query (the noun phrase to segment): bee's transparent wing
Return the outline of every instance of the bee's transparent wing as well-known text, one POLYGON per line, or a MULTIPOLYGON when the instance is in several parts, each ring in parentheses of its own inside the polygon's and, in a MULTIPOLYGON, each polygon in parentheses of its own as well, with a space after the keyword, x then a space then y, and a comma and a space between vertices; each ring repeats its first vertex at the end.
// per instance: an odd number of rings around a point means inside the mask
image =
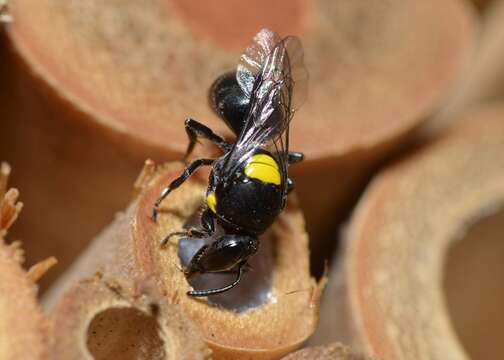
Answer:
POLYGON ((287 37, 281 40, 271 31, 264 29, 254 38, 254 43, 245 52, 237 71, 237 79, 244 92, 250 92, 250 109, 244 127, 227 159, 225 168, 230 174, 234 172, 238 166, 249 159, 255 149, 259 147, 272 148, 282 171, 282 176, 286 176, 287 172, 288 138, 288 127, 294 111, 299 107, 306 97, 307 72, 303 62, 303 52, 300 40, 296 37, 287 37), (272 46, 273 40, 277 42, 272 46))
POLYGON ((285 49, 285 53, 287 54, 286 61, 288 61, 289 75, 288 73, 289 81, 292 83, 291 90, 290 111, 293 112, 299 109, 306 100, 308 92, 308 72, 304 63, 304 51, 300 40, 298 37, 290 36, 283 40, 283 45, 285 49))
POLYGON ((306 99, 307 91, 307 87, 308 73, 304 65, 304 52, 300 40, 296 37, 291 36, 281 40, 278 34, 264 27, 257 33, 251 43, 240 57, 240 61, 237 67, 236 76, 237 81, 240 87, 246 96, 251 97, 254 89, 255 82, 260 80, 265 76, 261 76, 267 63, 267 59, 272 56, 275 49, 281 41, 288 55, 290 76, 296 85, 296 89, 293 95, 292 110, 298 109, 306 99))
POLYGON ((237 81, 244 94, 250 98, 253 90, 255 81, 262 70, 267 58, 271 53, 276 45, 281 41, 280 37, 274 32, 268 29, 264 28, 257 33, 250 44, 241 56, 237 67, 236 76, 237 81))
POLYGON ((307 71, 303 63, 303 53, 300 40, 296 37, 287 37, 278 42, 264 59, 261 70, 256 76, 250 99, 250 109, 243 129, 237 140, 237 145, 247 148, 261 146, 269 140, 273 140, 282 134, 288 127, 293 113, 306 98, 307 71))

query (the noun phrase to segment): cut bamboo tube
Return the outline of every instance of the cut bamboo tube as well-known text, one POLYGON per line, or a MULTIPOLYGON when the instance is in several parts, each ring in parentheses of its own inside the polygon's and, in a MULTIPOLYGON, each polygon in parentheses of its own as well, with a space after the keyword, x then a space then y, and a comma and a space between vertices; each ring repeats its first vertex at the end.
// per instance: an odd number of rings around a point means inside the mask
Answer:
MULTIPOLYGON (((503 50, 501 42, 502 34, 502 20, 504 20, 504 4, 501 0, 489 3, 482 17, 481 33, 479 38, 478 49, 472 64, 468 64, 465 74, 459 81, 459 86, 453 95, 446 108, 431 122, 430 135, 449 125, 456 126, 456 122, 464 119, 469 109, 482 106, 481 103, 490 103, 502 100, 504 95, 500 86, 503 75, 501 61, 503 50)), ((500 333, 495 323, 496 330, 487 330, 483 332, 479 326, 461 326, 460 322, 470 323, 471 314, 478 314, 479 320, 472 318, 473 324, 479 323, 485 319, 495 318, 495 308, 490 304, 482 306, 472 298, 471 287, 466 273, 459 288, 454 285, 448 285, 447 296, 448 305, 453 313, 454 325, 462 338, 465 347, 469 348, 471 357, 475 353, 474 358, 486 357, 480 354, 490 348, 492 344, 497 343, 492 335, 500 333), (473 304, 477 312, 469 311, 469 304, 473 304), (460 287, 464 287, 465 291, 461 291, 460 287)), ((346 275, 340 264, 338 268, 334 268, 330 276, 331 280, 325 293, 326 302, 323 302, 321 323, 315 335, 311 340, 311 344, 321 344, 336 340, 351 343, 354 332, 352 321, 352 314, 348 311, 346 275)), ((465 246, 460 249, 449 251, 460 255, 447 256, 447 268, 445 276, 453 279, 456 285, 460 279, 460 273, 450 269, 451 263, 456 268, 459 263, 464 262, 463 268, 470 272, 479 274, 487 268, 481 267, 479 271, 470 271, 468 266, 475 259, 465 255, 465 246)), ((472 242, 470 246, 474 253, 485 256, 485 248, 477 245, 472 242)), ((493 252, 489 259, 499 255, 499 250, 490 244, 488 251, 493 252)), ((490 289, 492 299, 501 299, 495 294, 500 294, 498 287, 490 289)), ((489 281, 474 280, 471 284, 483 284, 489 281)), ((480 293, 485 291, 474 285, 480 293)), ((344 262, 342 255, 339 259, 344 262)), ((479 276, 475 274, 471 279, 479 276)))
POLYGON ((171 305, 160 298, 158 294, 147 286, 140 284, 135 293, 131 293, 118 282, 98 275, 93 278, 76 283, 60 301, 52 319, 54 343, 52 350, 52 358, 66 360, 101 359, 148 360, 153 359, 194 360, 210 358, 210 351, 206 347, 196 326, 186 319, 175 305, 171 305))
MULTIPOLYGON (((381 174, 372 182, 360 203, 350 223, 347 239, 348 246, 346 276, 355 339, 369 352, 385 359, 468 359, 477 352, 467 352, 457 335, 466 335, 460 317, 451 322, 443 285, 447 270, 445 266, 450 248, 455 245, 474 223, 500 210, 504 207, 504 113, 504 107, 500 105, 462 116, 461 123, 420 151, 404 159, 381 174)), ((483 314, 484 309, 459 306, 467 299, 462 292, 448 296, 450 308, 463 309, 474 314, 483 314)), ((492 358, 493 349, 485 348, 485 357, 492 358)), ((479 332, 489 331, 490 324, 482 324, 479 332)), ((493 235, 501 237, 502 227, 493 235)), ((485 275, 478 282, 486 282, 485 275)), ((465 279, 475 278, 466 274, 465 279)), ((472 237, 473 245, 477 238, 472 237)))
POLYGON ((41 309, 37 301, 37 287, 22 266, 24 255, 18 241, 7 245, 4 238, 9 228, 16 219, 22 207, 21 203, 17 201, 19 193, 16 189, 7 190, 7 178, 11 169, 4 162, 0 166, 0 340, 0 358, 5 360, 32 359, 36 360, 49 359, 49 323, 42 313, 41 309))
POLYGON ((501 60, 504 56, 504 43, 501 41, 504 36, 504 28, 502 24, 504 20, 504 1, 490 1, 486 7, 481 19, 480 31, 478 37, 477 50, 474 57, 464 74, 447 105, 432 124, 435 130, 451 124, 452 121, 458 119, 456 115, 467 111, 486 103, 492 103, 504 100, 504 66, 501 60))
MULTIPOLYGON (((307 162, 292 168, 311 235, 317 240, 331 237, 340 219, 346 214, 372 167, 400 144, 442 100, 463 61, 473 35, 473 14, 465 2, 459 0, 406 2, 400 1, 335 2, 330 0, 308 1, 260 1, 253 4, 226 1, 218 4, 184 1, 101 1, 69 2, 9 0, 13 21, 6 29, 13 49, 2 49, 1 77, 7 85, 0 89, 0 106, 7 115, 0 125, 0 132, 12 134, 0 143, 0 152, 18 168, 16 179, 29 205, 15 235, 27 240, 27 246, 34 259, 56 254, 61 262, 58 270, 63 271, 91 237, 110 220, 112 213, 126 204, 130 185, 146 156, 161 161, 180 158, 187 142, 182 124, 184 118, 191 116, 228 135, 228 131, 207 106, 207 92, 214 79, 223 72, 236 66, 240 52, 261 27, 267 26, 282 34, 300 35, 305 46, 306 62, 311 75, 309 99, 292 121, 291 148, 306 153, 307 162), (46 203, 54 204, 49 211, 46 203)), ((313 247, 314 258, 323 258, 329 253, 322 244, 313 247)))
MULTIPOLYGON (((65 290, 79 278, 98 271, 123 283, 123 287, 131 292, 135 282, 151 283, 168 303, 177 304, 179 308, 199 328, 215 359, 277 359, 298 347, 314 331, 318 317, 319 298, 321 289, 309 275, 308 241, 302 216, 293 199, 268 234, 262 239, 261 246, 270 252, 256 254, 255 259, 269 258, 272 263, 270 273, 261 274, 254 264, 254 271, 246 273, 238 288, 221 296, 234 298, 236 302, 247 302, 249 298, 240 298, 239 293, 252 286, 254 273, 260 274, 259 283, 271 283, 271 289, 258 288, 263 292, 266 300, 258 306, 250 305, 248 310, 231 310, 229 305, 214 306, 204 300, 192 298, 185 294, 190 288, 182 272, 176 246, 172 245, 162 249, 159 243, 168 233, 181 230, 184 223, 202 205, 205 188, 200 176, 195 176, 171 194, 163 204, 157 224, 150 218, 152 207, 161 189, 183 170, 182 164, 170 164, 155 174, 152 162, 147 164, 137 183, 137 188, 140 194, 124 214, 119 215, 113 223, 101 233, 77 262, 49 292, 45 300, 48 307, 54 305, 65 290)), ((60 316, 56 307, 55 317, 72 317, 72 311, 60 316)), ((83 298, 81 306, 95 308, 94 304, 88 304, 83 298)), ((66 294, 66 298, 73 297, 73 302, 78 303, 81 298, 66 294)))
POLYGON ((502 278, 504 271, 504 243, 501 238, 504 231, 504 210, 484 217, 472 225, 460 240, 451 247, 447 255, 443 276, 447 306, 453 326, 470 359, 499 359, 504 357, 504 349, 500 346, 501 335, 504 331, 504 309, 502 305, 504 301, 504 289, 502 278))
POLYGON ((492 11, 488 9, 491 8, 492 3, 499 1, 500 0, 494 1, 496 0, 472 0, 472 1, 479 12, 483 12, 484 13, 490 11, 492 11))

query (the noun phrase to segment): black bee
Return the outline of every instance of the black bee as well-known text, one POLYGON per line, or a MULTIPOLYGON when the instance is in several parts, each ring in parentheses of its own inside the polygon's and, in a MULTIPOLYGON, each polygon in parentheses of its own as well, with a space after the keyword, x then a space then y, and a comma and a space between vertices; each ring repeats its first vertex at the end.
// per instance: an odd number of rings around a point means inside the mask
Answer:
POLYGON ((198 137, 206 138, 221 148, 224 154, 216 159, 198 159, 191 162, 179 177, 163 190, 153 207, 152 219, 156 221, 158 206, 170 192, 178 187, 201 166, 212 165, 206 197, 206 205, 201 215, 201 228, 172 233, 163 240, 165 245, 171 236, 180 235, 191 237, 207 237, 215 233, 215 221, 223 230, 223 234, 218 236, 211 244, 202 246, 183 270, 187 278, 197 273, 222 272, 236 271, 236 280, 227 286, 215 289, 188 291, 189 296, 206 296, 221 293, 230 289, 239 283, 248 260, 259 248, 259 237, 274 221, 285 206, 288 192, 293 189, 294 183, 288 176, 288 165, 303 160, 303 153, 289 151, 289 124, 295 110, 304 99, 307 73, 303 63, 303 51, 299 38, 291 36, 282 39, 275 33, 267 29, 261 29, 241 57, 236 72, 224 75, 217 79, 210 90, 210 101, 214 109, 237 136, 235 143, 229 143, 206 126, 192 119, 187 119, 184 125, 190 141, 184 158, 190 156, 198 137))

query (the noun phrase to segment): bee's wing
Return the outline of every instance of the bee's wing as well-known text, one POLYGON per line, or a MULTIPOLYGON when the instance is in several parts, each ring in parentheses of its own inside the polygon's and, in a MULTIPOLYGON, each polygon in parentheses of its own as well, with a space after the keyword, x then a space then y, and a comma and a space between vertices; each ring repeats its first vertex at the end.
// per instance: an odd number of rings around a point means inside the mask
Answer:
POLYGON ((236 78, 239 85, 246 96, 250 98, 253 90, 255 81, 262 70, 267 58, 272 52, 274 48, 281 40, 277 33, 265 28, 257 33, 250 44, 241 56, 240 61, 237 67, 236 78))
POLYGON ((276 54, 276 59, 271 59, 275 50, 282 41, 284 49, 288 55, 289 71, 292 81, 296 83, 296 90, 293 95, 292 108, 294 110, 298 109, 306 99, 308 74, 304 65, 303 50, 300 40, 296 37, 290 36, 282 40, 278 34, 264 27, 257 33, 251 43, 240 57, 240 61, 237 67, 236 76, 237 81, 244 94, 250 98, 253 96, 254 86, 257 81, 264 77, 265 70, 273 70, 282 71, 283 65, 279 68, 280 63, 284 61, 283 54, 279 53, 276 54), (272 60, 269 69, 265 69, 269 58, 272 60))
MULTIPOLYGON (((263 147, 271 149, 281 168, 282 177, 287 175, 288 135, 289 123, 295 110, 299 107, 306 97, 307 72, 303 62, 303 52, 300 40, 296 37, 288 37, 279 40, 278 35, 264 28, 254 39, 254 43, 245 52, 237 71, 237 79, 244 92, 250 96, 250 109, 243 129, 226 161, 225 169, 231 173, 242 163, 248 159, 256 148, 263 147)), ((281 183, 286 184, 286 180, 281 183)))

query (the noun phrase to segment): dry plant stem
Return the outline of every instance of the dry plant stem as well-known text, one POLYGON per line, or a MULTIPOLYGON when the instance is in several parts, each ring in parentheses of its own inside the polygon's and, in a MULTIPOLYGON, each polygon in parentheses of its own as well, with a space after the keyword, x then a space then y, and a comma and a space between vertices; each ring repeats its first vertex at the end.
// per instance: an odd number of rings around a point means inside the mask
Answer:
POLYGON ((28 271, 27 275, 33 283, 35 283, 41 279, 47 272, 47 271, 58 263, 56 258, 54 257, 50 257, 37 263, 30 267, 28 271))
POLYGON ((0 0, 0 25, 10 23, 12 19, 9 11, 8 4, 7 0, 0 0))
MULTIPOLYGON (((23 65, 12 63, 6 49, 0 49, 0 56, 5 67, 0 66, 0 77, 2 81, 0 88, 0 105, 3 117, 0 126, 0 133, 4 135, 0 144, 0 152, 3 158, 11 161, 16 170, 13 174, 12 181, 19 185, 26 203, 25 212, 11 235, 23 240, 27 255, 26 263, 29 267, 41 259, 54 255, 59 261, 58 266, 43 278, 40 285, 43 289, 68 267, 73 259, 82 251, 88 241, 113 218, 113 211, 125 207, 131 196, 131 184, 145 159, 145 155, 134 156, 135 148, 124 144, 120 145, 121 135, 105 128, 98 128, 82 113, 67 103, 56 99, 52 90, 41 86, 40 79, 33 79, 30 71, 23 65)), ((138 151, 145 154, 150 151, 138 151)))
POLYGON ((500 0, 494 1, 496 0, 473 0, 470 2, 474 3, 475 6, 480 13, 482 12, 484 13, 490 11, 489 8, 491 9, 492 8, 491 4, 497 2, 500 0))
POLYGON ((358 354, 351 350, 350 348, 339 343, 335 343, 325 346, 311 347, 300 350, 285 357, 281 360, 370 360, 377 359, 358 354))
POLYGON ((491 103, 504 100, 504 67, 502 61, 504 54, 504 43, 501 41, 504 36, 504 29, 502 26, 504 19, 504 1, 490 1, 482 16, 477 48, 474 58, 469 65, 468 71, 464 71, 464 77, 459 81, 459 85, 448 103, 446 107, 432 124, 435 129, 448 125, 458 117, 454 115, 478 106, 483 103, 491 103))
POLYGON ((0 166, 0 340, 0 358, 8 360, 25 359, 48 359, 49 335, 49 325, 47 319, 44 317, 37 301, 37 287, 21 265, 24 258, 23 252, 17 242, 7 245, 4 239, 7 231, 17 217, 22 206, 17 200, 19 192, 15 189, 7 190, 7 178, 10 172, 9 166, 3 162, 0 166))
POLYGON ((176 305, 170 305, 151 289, 139 287, 134 294, 121 286, 119 282, 98 276, 88 280, 84 280, 74 285, 63 297, 55 310, 52 318, 54 343, 52 354, 54 359, 74 360, 89 359, 129 359, 133 360, 152 359, 195 360, 208 358, 210 352, 206 347, 197 328, 183 316, 176 305))
POLYGON ((333 214, 337 209, 342 219, 374 164, 407 139, 404 135, 421 123, 423 118, 439 103, 459 68, 472 35, 473 19, 467 4, 461 0, 405 2, 400 0, 359 2, 311 1, 306 0, 258 1, 253 4, 226 1, 219 4, 181 1, 97 1, 75 2, 10 0, 10 9, 14 21, 8 26, 8 35, 14 51, 4 51, 4 75, 9 90, 0 95, 0 105, 10 115, 1 123, 0 132, 11 134, 0 143, 0 150, 18 169, 17 181, 30 205, 17 235, 31 241, 27 245, 35 258, 57 255, 61 262, 59 269, 64 269, 92 235, 108 221, 114 211, 124 206, 132 182, 143 158, 150 157, 162 161, 180 157, 186 146, 183 119, 189 116, 204 122, 217 131, 230 134, 207 106, 207 90, 214 79, 223 72, 235 67, 240 52, 259 28, 269 26, 284 35, 296 34, 301 36, 306 49, 306 60, 310 73, 310 98, 293 121, 291 148, 305 152, 308 160, 294 169, 301 200, 313 238, 322 238, 333 232, 337 222, 333 214), (38 236, 52 241, 39 246, 38 236), (67 241, 67 233, 75 229, 71 242, 67 241), (47 203, 52 203, 52 211, 44 211, 47 203), (44 221, 38 216, 43 210, 44 221))
POLYGON ((391 167, 375 179, 361 201, 352 219, 347 237, 348 261, 346 272, 351 310, 355 321, 356 339, 369 352, 385 359, 469 359, 455 333, 446 306, 442 283, 444 276, 447 251, 466 232, 469 225, 504 207, 504 139, 503 106, 494 106, 463 116, 460 124, 425 148, 391 167))
POLYGON ((36 286, 27 275, 21 265, 23 254, 22 250, 15 244, 9 246, 2 243, 0 247, 0 335, 2 340, 0 346, 0 358, 8 360, 23 359, 48 359, 49 333, 49 325, 42 312, 37 301, 37 290, 36 286))
POLYGON ((143 187, 137 200, 106 229, 102 233, 71 269, 49 292, 46 299, 48 306, 55 303, 63 291, 79 277, 98 271, 123 283, 123 287, 130 290, 134 287, 131 279, 141 279, 140 283, 148 284, 161 293, 166 301, 176 304, 189 319, 196 323, 216 359, 276 359, 300 346, 313 331, 318 319, 318 305, 321 290, 309 275, 308 241, 304 228, 303 218, 292 201, 272 229, 272 238, 275 256, 272 275, 273 301, 243 313, 236 313, 187 296, 186 292, 190 289, 180 267, 176 246, 169 246, 163 251, 160 246, 160 240, 169 233, 181 229, 186 218, 193 214, 202 203, 205 186, 201 179, 194 178, 172 193, 164 204, 156 224, 150 218, 152 206, 162 187, 182 171, 182 164, 172 164, 165 167, 149 181, 148 177, 141 175, 145 182, 136 185, 143 187))
MULTIPOLYGON (((443 110, 430 125, 429 131, 431 135, 439 129, 462 119, 460 115, 454 116, 482 104, 502 99, 504 93, 501 86, 504 72, 501 60, 504 52, 501 39, 503 35, 501 23, 504 18, 504 3, 500 1, 494 1, 486 7, 481 19, 482 23, 476 53, 471 62, 466 64, 468 70, 464 71, 464 75, 459 81, 459 85, 451 99, 443 110)), ((310 342, 314 344, 321 344, 337 339, 348 343, 352 342, 352 333, 351 314, 345 311, 348 307, 346 295, 347 287, 344 274, 340 266, 333 269, 330 277, 331 281, 325 293, 326 299, 331 299, 329 303, 322 306, 323 316, 319 327, 315 335, 310 342), (333 336, 338 333, 338 337, 333 336)))
MULTIPOLYGON (((316 331, 312 337, 307 342, 307 346, 321 346, 336 341, 341 342, 350 346, 355 350, 366 352, 362 345, 355 340, 355 331, 354 316, 350 310, 348 298, 348 287, 345 270, 346 252, 346 243, 344 242, 341 249, 336 254, 328 277, 329 281, 321 299, 321 317, 316 331)), ((345 234, 344 232, 340 235, 344 240, 345 234)))

